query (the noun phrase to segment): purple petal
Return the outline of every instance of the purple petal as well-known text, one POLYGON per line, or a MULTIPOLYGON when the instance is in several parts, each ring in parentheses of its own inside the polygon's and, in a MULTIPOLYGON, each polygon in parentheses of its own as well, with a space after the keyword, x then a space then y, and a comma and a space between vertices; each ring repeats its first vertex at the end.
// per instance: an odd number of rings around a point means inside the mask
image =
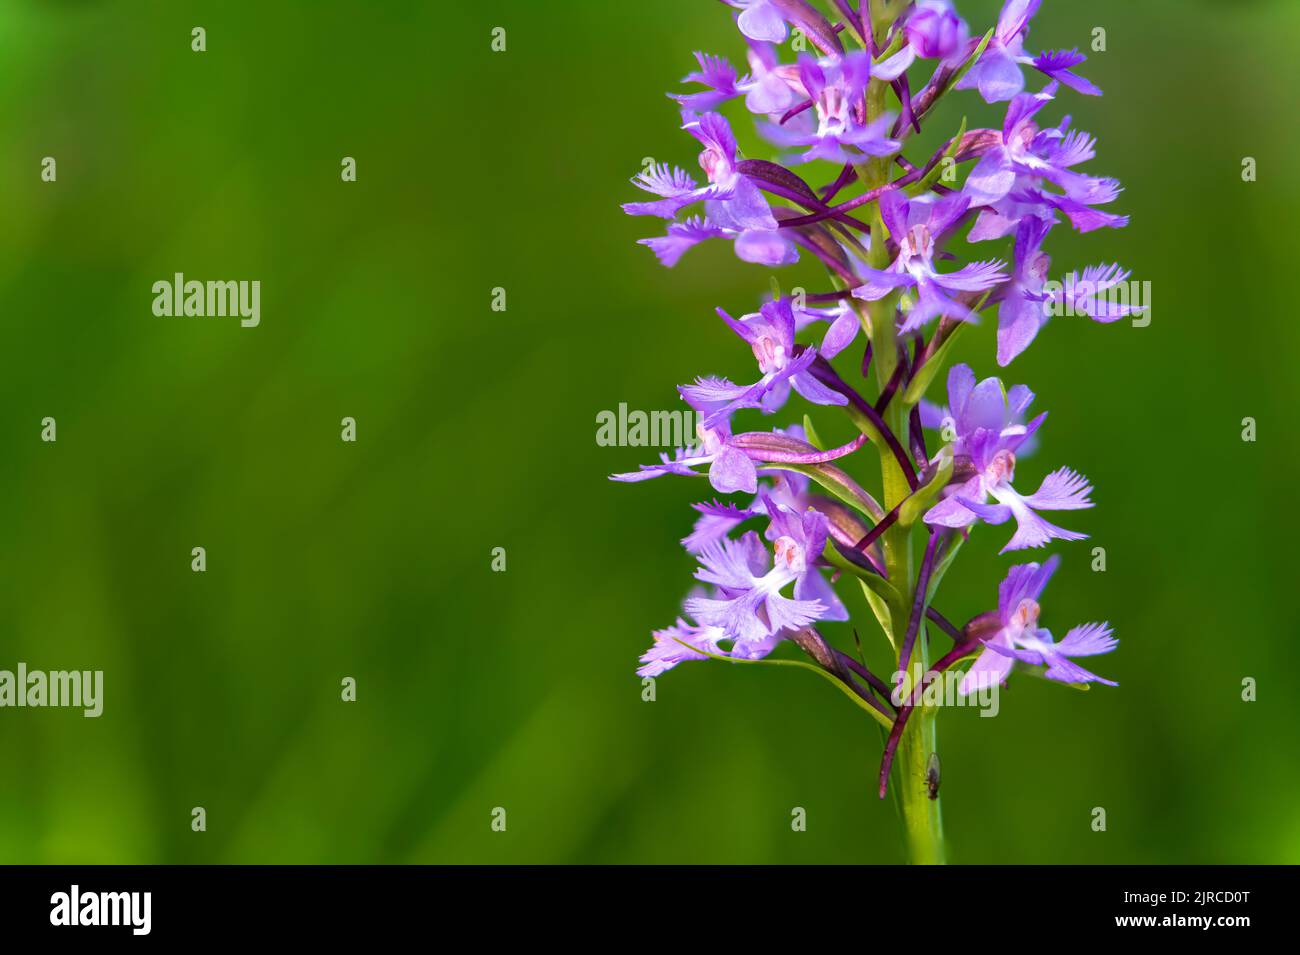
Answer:
POLYGON ((757 473, 753 461, 740 450, 725 445, 715 458, 710 467, 709 476, 712 486, 721 493, 730 493, 736 491, 743 491, 754 494, 757 490, 757 473))
POLYGON ((964 190, 970 197, 971 205, 987 206, 1004 198, 1011 190, 1015 183, 1016 175, 1005 148, 998 147, 985 154, 976 165, 967 178, 964 190))
POLYGON ((764 230, 753 229, 740 232, 735 241, 735 250, 737 257, 746 262, 773 267, 790 265, 798 261, 798 251, 793 243, 775 230, 764 230))
POLYGON ((1090 482, 1083 476, 1068 468, 1062 468, 1047 475, 1036 492, 1024 498, 1025 503, 1034 508, 1046 510, 1070 510, 1090 508, 1094 506, 1088 496, 1092 489, 1090 482))
POLYGON ((748 4, 736 21, 740 30, 749 39, 762 42, 783 43, 787 35, 787 25, 779 10, 767 0, 749 0, 748 4))

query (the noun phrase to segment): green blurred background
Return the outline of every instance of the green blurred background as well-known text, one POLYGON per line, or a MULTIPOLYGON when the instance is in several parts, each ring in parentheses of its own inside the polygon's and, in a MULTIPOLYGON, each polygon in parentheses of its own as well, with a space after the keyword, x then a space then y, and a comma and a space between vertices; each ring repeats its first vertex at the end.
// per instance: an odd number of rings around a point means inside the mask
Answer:
MULTIPOLYGON (((0 710, 0 862, 893 862, 903 858, 897 819, 871 792, 880 744, 875 726, 824 683, 800 671, 698 662, 660 678, 655 703, 642 702, 635 660, 687 591, 693 563, 677 548, 703 484, 613 485, 605 476, 649 459, 647 449, 597 447, 594 415, 604 408, 676 408, 673 386, 703 372, 744 376, 753 362, 711 311, 752 309, 768 278, 715 242, 666 272, 634 240, 659 228, 618 211, 645 156, 694 168, 694 151, 667 98, 697 48, 737 56, 743 49, 723 7, 707 0, 443 2, 0 1, 1 313, 7 330, 0 383, 1 667, 104 669, 105 714, 95 721, 70 710, 0 710), (260 279, 263 322, 152 316, 150 285, 178 270, 198 279, 260 279), (39 181, 41 157, 57 157, 58 183, 39 181), (342 416, 358 419, 357 444, 339 441, 342 416), (39 441, 42 417, 58 419, 57 444, 39 441), (341 157, 357 158, 359 181, 340 182, 341 157), (207 548, 208 572, 190 572, 191 547, 207 548), (208 52, 190 52, 191 27, 206 27, 208 52), (358 702, 339 701, 343 677, 358 679, 358 702), (807 809, 808 831, 791 832, 791 807, 807 809), (190 831, 193 806, 206 807, 207 832, 190 831), (490 51, 492 28, 506 28, 507 52, 490 51), (489 309, 494 287, 507 289, 507 311, 489 309), (507 832, 489 828, 496 806, 508 810, 507 832), (507 549, 506 573, 489 567, 496 546, 507 549)), ((1029 47, 1087 47, 1101 26, 1109 47, 1084 67, 1107 95, 1060 99, 1101 145, 1091 171, 1119 176, 1132 225, 1121 232, 1053 235, 1054 271, 1117 259, 1154 286, 1149 328, 1058 320, 1011 370, 1052 414, 1026 478, 1067 463, 1095 480, 1097 507, 1076 520, 1094 541, 1068 548, 1044 608, 1052 628, 1109 618, 1123 642, 1100 669, 1123 684, 1086 693, 1015 678, 995 720, 957 709, 940 719, 945 821, 955 862, 1300 862, 1300 740, 1293 610, 1298 336, 1292 312, 1296 243, 1300 7, 1291 2, 1047 1, 1029 47), (1089 571, 1091 545, 1107 548, 1108 572, 1089 571), (1241 182, 1242 157, 1258 158, 1258 183, 1241 182), (1258 679, 1258 702, 1240 701, 1242 678, 1258 679), (1240 440, 1242 417, 1257 418, 1258 442, 1240 440), (1108 831, 1090 830, 1094 806, 1107 808, 1108 831)), ((988 609, 1010 560, 987 530, 966 546, 937 603, 956 620, 988 609)), ((930 135, 995 119, 970 93, 943 104, 930 135)), ((991 321, 962 342, 979 374, 994 374, 991 321)), ((874 655, 880 642, 860 595, 847 597, 874 655)), ((962 0, 973 28, 991 25, 997 4, 962 0)), ((829 437, 849 433, 823 411, 829 437)))

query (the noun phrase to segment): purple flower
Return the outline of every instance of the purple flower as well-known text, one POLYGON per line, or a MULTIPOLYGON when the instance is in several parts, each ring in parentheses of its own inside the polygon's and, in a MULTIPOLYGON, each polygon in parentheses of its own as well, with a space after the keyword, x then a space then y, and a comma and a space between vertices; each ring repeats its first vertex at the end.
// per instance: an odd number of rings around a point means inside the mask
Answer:
POLYGON ((690 505, 701 515, 695 521, 691 533, 680 542, 688 553, 699 554, 707 546, 716 543, 729 536, 731 531, 763 512, 757 502, 745 508, 729 502, 701 502, 690 505))
POLYGON ((1026 425, 1025 415, 1035 396, 1025 385, 1015 385, 1005 391, 1000 380, 991 377, 977 383, 972 369, 963 363, 950 368, 948 379, 949 406, 947 415, 936 428, 950 427, 954 436, 951 441, 953 455, 957 457, 971 457, 974 436, 981 431, 994 433, 1002 445, 1018 451, 1037 430, 1047 415, 1042 413, 1026 425))
POLYGON ((1068 129, 1069 116, 1056 127, 1039 128, 1033 118, 1054 96, 1058 84, 1052 82, 1041 93, 1017 95, 1009 104, 1000 140, 985 152, 967 179, 964 189, 971 197, 972 205, 992 205, 1007 196, 1016 186, 1019 177, 1049 181, 1065 191, 1066 196, 1081 200, 1097 196, 1107 183, 1117 186, 1114 181, 1087 176, 1071 171, 1071 167, 1095 158, 1095 138, 1081 131, 1068 129))
MULTIPOLYGON (((1007 196, 1015 185, 1017 175, 1041 177, 1055 170, 1054 155, 1043 155, 1054 143, 1039 142, 1039 128, 1032 118, 1054 98, 1056 84, 1049 84, 1042 92, 1035 94, 1019 94, 1010 101, 1004 121, 1000 138, 985 152, 968 177, 964 189, 975 206, 989 205, 1007 196)), ((1064 159, 1075 158, 1068 155, 1064 159)))
POLYGON ((1086 61, 1086 57, 1075 48, 1067 51, 1045 51, 1035 58, 1032 65, 1038 70, 1050 78, 1086 95, 1102 95, 1101 89, 1094 84, 1073 72, 1072 68, 1086 61))
MULTIPOLYGON (((640 658, 641 665, 636 672, 640 677, 656 677, 684 661, 708 659, 706 653, 748 660, 761 659, 770 654, 784 636, 780 633, 770 634, 754 639, 733 639, 720 627, 693 624, 679 616, 672 626, 652 633, 654 643, 640 658), (696 647, 706 652, 698 652, 690 647, 696 647), (729 648, 723 648, 722 643, 729 643, 729 648)), ((704 588, 695 588, 687 602, 705 595, 704 588)), ((724 594, 718 589, 715 594, 720 597, 724 594)))
POLYGON ((865 52, 859 51, 821 62, 806 54, 799 58, 799 76, 804 91, 814 104, 817 120, 815 130, 801 113, 791 121, 794 125, 764 124, 760 129, 772 142, 785 147, 810 147, 803 154, 794 156, 792 161, 801 162, 822 159, 837 163, 856 162, 867 156, 886 156, 898 151, 901 147, 898 141, 888 138, 887 132, 893 121, 892 114, 884 114, 865 124, 859 121, 857 113, 871 73, 871 59, 865 52))
POLYGON ((1082 275, 1076 272, 1068 274, 1059 289, 1055 289, 1048 293, 1048 302, 1070 314, 1082 314, 1100 323, 1109 323, 1145 311, 1148 307, 1113 301, 1109 295, 1104 298, 1098 297, 1127 281, 1132 273, 1113 264, 1090 266, 1084 269, 1082 275))
POLYGON ((621 207, 628 215, 650 215, 671 220, 686 206, 708 199, 727 199, 734 196, 734 189, 724 185, 711 183, 701 188, 684 169, 666 164, 651 165, 631 181, 635 186, 662 198, 653 201, 626 203, 621 207))
POLYGON ((967 235, 967 240, 972 243, 1001 238, 1014 233, 1026 218, 1033 217, 1041 219, 1049 226, 1057 221, 1055 208, 1030 193, 1040 185, 1036 177, 1017 175, 1012 190, 1006 197, 981 207, 975 224, 967 235))
POLYGON ((749 228, 775 229, 777 225, 766 200, 756 186, 736 169, 737 148, 734 136, 726 119, 717 113, 707 113, 686 121, 683 127, 703 145, 698 162, 707 175, 709 185, 700 188, 680 169, 667 176, 668 166, 653 167, 633 180, 634 185, 664 198, 655 202, 626 204, 623 210, 634 215, 655 215, 670 219, 684 207, 698 201, 706 201, 706 214, 710 224, 740 230, 749 228))
POLYGON ((844 621, 849 619, 848 612, 814 562, 823 552, 829 532, 827 516, 810 507, 799 510, 782 503, 778 503, 764 493, 762 502, 770 523, 765 536, 777 546, 784 540, 792 543, 804 557, 801 570, 797 572, 793 595, 798 600, 819 602, 824 608, 820 620, 844 621))
POLYGON ((1066 530, 1050 523, 1037 514, 1037 510, 1072 510, 1094 506, 1088 498, 1091 486, 1085 478, 1065 467, 1048 475, 1034 494, 1023 497, 1010 483, 1014 480, 1015 454, 1009 450, 988 451, 997 444, 987 432, 981 432, 974 442, 976 474, 928 512, 925 518, 926 524, 956 528, 967 528, 979 518, 992 525, 1004 523, 1015 516, 1018 529, 1001 552, 1044 546, 1050 539, 1084 540, 1088 535, 1066 530), (999 503, 991 505, 986 502, 990 496, 999 503))
POLYGON ((695 113, 713 111, 720 105, 742 94, 738 86, 741 82, 735 67, 724 57, 695 52, 699 69, 682 78, 682 83, 695 83, 706 87, 708 91, 686 94, 669 94, 683 110, 695 113))
POLYGON ((817 555, 809 554, 799 542, 788 536, 779 536, 773 545, 774 558, 770 564, 767 550, 756 533, 750 530, 738 540, 726 540, 706 547, 698 557, 700 566, 695 578, 719 588, 720 597, 688 597, 684 610, 702 625, 720 628, 727 638, 746 646, 764 646, 783 631, 804 627, 824 617, 829 608, 818 599, 804 600, 782 596, 781 590, 806 575, 809 565, 817 555))
POLYGON ((700 68, 683 78, 683 83, 694 83, 707 87, 705 92, 670 95, 684 110, 692 112, 707 112, 732 99, 744 95, 746 108, 752 113, 769 115, 783 113, 797 104, 797 94, 778 69, 778 63, 770 44, 752 42, 748 57, 751 73, 742 78, 726 58, 696 52, 695 56, 700 68))
POLYGON ((973 263, 953 273, 940 274, 935 267, 936 240, 957 223, 969 206, 969 196, 959 193, 935 199, 928 197, 909 200, 897 189, 883 194, 879 201, 881 215, 891 237, 899 245, 899 254, 888 269, 883 271, 861 267, 866 282, 852 291, 855 297, 872 301, 883 297, 896 289, 917 288, 917 298, 899 331, 907 333, 923 326, 937 316, 947 316, 959 320, 970 320, 975 317, 970 308, 953 298, 954 293, 984 291, 1005 280, 1004 262, 991 260, 973 263))
POLYGON ((656 677, 684 661, 708 659, 706 655, 693 650, 682 643, 702 648, 713 654, 727 655, 718 645, 726 636, 720 628, 695 626, 679 616, 673 626, 652 632, 654 643, 640 658, 641 665, 635 672, 642 677, 656 677))
POLYGON ((663 266, 671 268, 675 266, 685 252, 695 245, 710 238, 734 238, 734 233, 709 224, 697 215, 681 222, 674 222, 668 226, 666 235, 638 240, 639 244, 645 245, 653 251, 663 266))
MULTIPOLYGON (((809 506, 807 495, 809 477, 793 472, 781 472, 771 476, 771 487, 760 488, 758 495, 748 507, 743 508, 728 502, 702 502, 691 505, 700 515, 696 520, 691 533, 680 542, 689 553, 698 554, 706 545, 719 541, 744 522, 767 513, 766 498, 777 502, 788 509, 799 511, 809 506)), ((786 429, 787 434, 802 441, 802 427, 796 426, 786 429)))
POLYGON ((1107 623, 1090 623, 1071 629, 1062 641, 1055 643, 1050 632, 1038 626, 1040 608, 1038 599, 1059 564, 1059 557, 1054 556, 1042 564, 1034 563, 1013 566, 999 587, 999 604, 989 623, 1000 625, 994 635, 985 641, 983 652, 963 677, 958 689, 962 696, 991 685, 1005 682, 1016 660, 1035 666, 1045 666, 1045 678, 1068 683, 1098 682, 1113 686, 1119 684, 1096 675, 1074 663, 1070 658, 1108 653, 1118 645, 1107 623))
MULTIPOLYGON (((707 477, 717 496, 693 505, 693 525, 680 543, 697 560, 697 584, 672 625, 657 631, 636 672, 652 678, 686 661, 713 657, 760 660, 787 639, 887 729, 877 788, 882 799, 912 715, 924 708, 932 678, 978 654, 960 683, 961 694, 1003 683, 1019 661, 1057 682, 1112 684, 1076 662, 1117 647, 1108 623, 1075 626, 1059 643, 1039 622, 1039 600, 1058 560, 1013 566, 999 588, 997 607, 956 628, 940 610, 956 598, 936 594, 959 544, 976 523, 1015 524, 1002 552, 1087 537, 1045 520, 1046 511, 1092 508, 1090 481, 1067 467, 1049 472, 1033 494, 1015 488, 1017 463, 1037 442, 1046 414, 1031 415, 1035 394, 959 364, 948 369, 946 406, 935 407, 924 396, 951 361, 953 333, 986 306, 997 307, 997 362, 1004 367, 1031 345, 1051 316, 1079 313, 1104 324, 1143 310, 1127 296, 1130 273, 1116 264, 1094 265, 1054 282, 1046 236, 1065 220, 1079 233, 1127 225, 1127 217, 1104 211, 1122 190, 1117 180, 1083 173, 1097 149, 1092 135, 1042 118, 1062 85, 1094 96, 1100 89, 1074 72, 1086 58, 1076 50, 1026 52, 1029 25, 1042 0, 1003 0, 995 29, 975 36, 949 0, 913 0, 883 4, 840 0, 724 0, 745 38, 747 64, 702 52, 671 98, 699 148, 700 173, 652 162, 633 182, 643 195, 624 210, 661 219, 667 232, 641 241, 669 268, 700 242, 721 238, 745 261, 773 267, 803 261, 827 273, 783 297, 780 287, 750 314, 717 313, 754 354, 758 373, 695 379, 677 389, 696 417, 698 442, 612 479, 634 483, 667 474, 707 477), (932 673, 908 700, 893 699, 885 682, 816 631, 818 622, 850 619, 834 585, 860 582, 901 671, 911 671, 926 648, 926 618, 954 640, 952 649, 928 647, 932 673), (1005 106, 998 127, 967 130, 944 144, 925 128, 953 89, 977 89, 984 100, 1005 106), (810 402, 822 433, 852 428, 854 441, 822 451, 811 422, 768 431, 741 431, 736 412, 755 410, 796 420, 810 402), (758 156, 743 155, 721 108, 741 99, 766 143, 758 156), (971 243, 1015 237, 1012 264, 959 251, 959 232, 971 243), (848 458, 870 440, 879 446, 864 474, 881 478, 877 499, 848 458), (779 44, 795 32, 817 49, 783 64, 779 44), (974 164, 959 190, 940 183, 953 162, 974 164), (933 72, 914 95, 907 73, 921 59, 933 72), (871 331, 860 361, 847 361, 861 327, 871 331), (1026 87, 1026 65, 1047 77, 1038 93, 1026 87)), ((902 773, 905 815, 917 861, 939 861, 941 845, 913 810, 935 797, 932 774, 902 773)))
POLYGON ((1015 517, 1017 530, 1002 552, 1045 545, 1050 539, 1083 540, 1087 535, 1059 528, 1039 516, 1037 510, 1076 510, 1094 506, 1088 497, 1092 487, 1084 477, 1065 467, 1049 474, 1035 493, 1022 496, 1013 486, 1017 450, 1038 428, 1046 415, 1040 415, 1025 426, 1012 424, 1033 399, 1032 393, 1016 388, 1004 393, 1002 383, 994 377, 974 385, 974 376, 966 366, 955 366, 949 376, 949 403, 956 419, 955 453, 967 459, 974 474, 945 490, 945 498, 926 513, 924 522, 935 527, 967 528, 980 519, 997 526, 1015 517))
POLYGON ((966 23, 955 11, 950 0, 917 0, 904 25, 909 47, 920 57, 949 61, 961 55, 965 48, 969 37, 969 30, 966 23))
POLYGON ((737 446, 728 426, 725 422, 714 427, 697 426, 701 444, 693 448, 678 449, 674 455, 661 454, 661 464, 641 465, 638 471, 611 475, 611 480, 632 483, 670 474, 689 476, 700 476, 696 468, 707 464, 710 483, 720 494, 741 491, 757 492, 757 470, 753 459, 737 446))
MULTIPOLYGON (((952 440, 954 455, 968 455, 963 444, 964 437, 974 430, 970 423, 976 409, 988 400, 983 394, 973 402, 969 395, 975 390, 974 375, 968 366, 958 365, 951 369, 949 375, 949 391, 959 396, 965 395, 965 403, 955 412, 946 405, 941 406, 923 399, 919 404, 920 419, 923 427, 939 432, 942 440, 952 440), (964 379, 964 384, 953 385, 954 375, 964 379)), ((1024 385, 1017 385, 1006 391, 1004 407, 1001 398, 1001 389, 997 388, 1000 424, 994 424, 1000 433, 1009 436, 1023 433, 1023 440, 1015 451, 1018 459, 1030 456, 1038 446, 1037 428, 1044 416, 1040 415, 1034 422, 1026 424, 1025 415, 1035 396, 1024 385)))
POLYGON ((1037 94, 1021 94, 1011 100, 1000 135, 984 153, 967 179, 963 191, 971 196, 972 205, 980 207, 979 218, 967 237, 972 242, 1004 237, 1030 216, 1041 219, 1049 226, 1056 221, 1056 212, 1063 212, 1078 231, 1087 232, 1103 227, 1122 227, 1128 223, 1128 217, 1101 212, 1093 207, 1114 201, 1122 187, 1112 178, 1086 176, 1073 171, 1072 167, 1095 157, 1095 139, 1084 132, 1069 129, 1068 116, 1056 127, 1039 128, 1033 118, 1052 98, 1057 85, 1053 83, 1037 94), (1042 187, 1049 182, 1063 192, 1048 192, 1042 187))
POLYGON ((955 66, 965 54, 970 33, 967 24, 954 10, 950 0, 918 0, 904 24, 907 43, 896 54, 874 66, 873 75, 892 81, 908 69, 918 58, 940 60, 943 65, 955 66))
POLYGON ((1112 301, 1102 295, 1127 280, 1131 273, 1115 264, 1087 267, 1081 275, 1072 272, 1062 284, 1049 290, 1046 279, 1051 260, 1040 248, 1050 226, 1040 218, 1028 217, 1021 222, 1016 239, 1014 274, 999 309, 997 360, 1000 366, 1005 366, 1028 347, 1052 314, 1085 315, 1100 323, 1109 323, 1144 310, 1141 306, 1112 301))
POLYGON ((1047 298, 1043 293, 1051 258, 1041 251, 1042 242, 1050 228, 1049 224, 1035 217, 1026 217, 1020 224, 1015 243, 1013 276, 1007 288, 1005 297, 999 308, 997 342, 997 363, 1004 367, 1027 348, 1047 319, 1047 298))
POLYGON ((1062 52, 1049 51, 1037 57, 1028 56, 1023 47, 1023 38, 1028 29, 1028 23, 1038 9, 1042 0, 1006 0, 989 43, 979 60, 957 85, 957 89, 977 88, 987 103, 1007 101, 1023 91, 1024 83, 1021 66, 1030 65, 1057 81, 1088 95, 1100 95, 1101 91, 1093 84, 1072 72, 1072 68, 1087 60, 1075 50, 1062 52))
POLYGON ((638 187, 661 197, 656 201, 624 204, 624 211, 632 215, 652 215, 670 219, 689 204, 704 201, 706 218, 671 225, 665 238, 640 240, 651 247, 664 264, 672 266, 689 247, 708 238, 723 237, 734 238, 736 255, 746 261, 773 266, 791 264, 798 258, 793 242, 779 234, 777 222, 760 190, 737 169, 737 147, 728 122, 718 113, 708 113, 686 122, 684 126, 704 147, 698 160, 710 183, 700 188, 684 171, 664 165, 653 166, 632 181, 638 187))
POLYGON ((769 414, 785 405, 791 388, 811 402, 824 405, 846 405, 847 397, 822 385, 808 370, 816 356, 816 350, 810 347, 795 353, 795 319, 790 300, 784 299, 763 304, 759 313, 747 315, 738 321, 719 308, 718 313, 739 336, 750 345, 763 377, 751 385, 738 385, 721 378, 699 378, 694 385, 682 386, 679 391, 694 407, 709 412, 703 423, 710 428, 740 408, 759 408, 769 414))
POLYGON ((1073 189, 1065 194, 1049 193, 1036 188, 1027 188, 1009 196, 1015 202, 1041 206, 1047 209, 1063 212, 1078 231, 1087 233, 1103 227, 1122 228, 1128 224, 1130 217, 1101 211, 1093 207, 1111 202, 1118 196, 1121 188, 1116 180, 1108 178, 1083 178, 1074 182, 1073 189))

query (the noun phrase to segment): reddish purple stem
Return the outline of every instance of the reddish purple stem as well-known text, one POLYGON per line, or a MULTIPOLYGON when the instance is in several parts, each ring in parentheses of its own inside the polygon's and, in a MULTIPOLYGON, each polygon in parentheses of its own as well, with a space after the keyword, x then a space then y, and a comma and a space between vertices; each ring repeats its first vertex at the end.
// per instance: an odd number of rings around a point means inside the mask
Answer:
POLYGON ((911 490, 915 491, 920 484, 911 461, 890 428, 872 406, 854 389, 846 383, 824 357, 818 356, 809 370, 816 378, 828 387, 842 394, 865 416, 870 420, 884 438, 888 447, 895 458, 911 490))

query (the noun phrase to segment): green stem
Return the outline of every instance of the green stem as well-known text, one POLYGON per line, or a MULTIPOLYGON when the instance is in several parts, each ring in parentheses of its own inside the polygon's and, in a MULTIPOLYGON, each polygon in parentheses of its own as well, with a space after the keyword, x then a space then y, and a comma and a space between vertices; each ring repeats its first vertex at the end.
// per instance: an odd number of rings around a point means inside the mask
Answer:
MULTIPOLYGON (((900 741, 894 772, 893 786, 904 824, 910 862, 933 865, 945 861, 939 799, 931 799, 927 776, 931 754, 937 753, 936 709, 917 707, 900 741)), ((896 523, 880 537, 889 583, 897 594, 890 613, 891 641, 896 649, 903 648, 916 586, 911 527, 896 523)), ((878 384, 883 390, 899 360, 895 320, 900 296, 895 292, 873 303, 850 299, 870 337, 878 384)), ((884 511, 892 511, 912 493, 905 474, 883 441, 874 440, 880 453, 884 511)), ((862 209, 872 236, 866 260, 871 267, 882 270, 888 266, 885 230, 877 201, 862 209)), ((882 49, 889 29, 905 5, 897 0, 871 0, 871 26, 877 50, 882 49)), ((877 189, 889 182, 890 164, 887 158, 868 157, 855 167, 865 190, 877 189)), ((886 111, 889 84, 875 78, 868 83, 864 105, 868 122, 886 111)), ((910 405, 899 395, 885 412, 885 422, 896 436, 907 436, 910 405)), ((923 621, 917 633, 911 664, 923 674, 929 665, 926 631, 923 621)))
MULTIPOLYGON (((908 860, 913 864, 932 865, 945 863, 945 856, 941 804, 936 794, 932 799, 928 777, 931 754, 937 754, 937 708, 918 706, 900 742, 892 782, 897 794, 904 823, 908 860)), ((914 683, 928 668, 928 656, 923 624, 915 652, 920 658, 920 666, 914 668, 914 683)))

